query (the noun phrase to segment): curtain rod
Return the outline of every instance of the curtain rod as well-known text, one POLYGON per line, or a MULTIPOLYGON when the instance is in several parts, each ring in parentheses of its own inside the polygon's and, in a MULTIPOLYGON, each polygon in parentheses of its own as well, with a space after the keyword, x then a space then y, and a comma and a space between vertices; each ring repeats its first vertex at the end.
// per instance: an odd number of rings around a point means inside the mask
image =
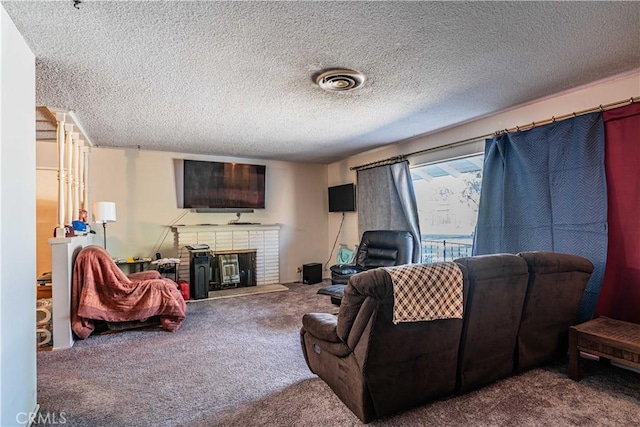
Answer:
POLYGON ((627 99, 591 108, 584 110, 563 115, 557 117, 553 116, 551 118, 544 120, 501 130, 491 133, 450 143, 436 147, 429 148, 372 162, 357 166, 350 167, 350 170, 360 170, 399 162, 404 160, 408 157, 414 156, 430 152, 437 151, 481 140, 514 132, 529 130, 539 126, 599 111, 604 111, 628 105, 640 101, 640 97, 632 97, 627 99))

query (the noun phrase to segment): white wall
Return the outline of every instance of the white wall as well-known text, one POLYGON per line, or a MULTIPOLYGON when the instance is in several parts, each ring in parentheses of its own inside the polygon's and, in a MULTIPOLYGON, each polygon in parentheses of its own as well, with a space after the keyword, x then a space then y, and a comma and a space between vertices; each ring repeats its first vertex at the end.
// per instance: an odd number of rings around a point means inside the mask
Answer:
MULTIPOLYGON (((386 147, 351 157, 345 160, 331 164, 328 168, 328 182, 330 186, 356 181, 356 173, 349 168, 401 154, 406 154, 484 135, 500 130, 537 122, 556 117, 631 98, 640 96, 640 69, 604 81, 600 81, 552 96, 471 122, 401 143, 393 144, 386 147)), ((484 142, 479 142, 447 150, 442 150, 408 158, 411 166, 472 153, 480 153, 484 151, 484 142)), ((346 216, 344 226, 338 241, 352 247, 359 242, 357 214, 352 212, 346 216)), ((330 214, 329 222, 328 245, 332 245, 339 227, 340 219, 339 214, 330 214)))
POLYGON ((26 421, 26 415, 18 413, 32 412, 36 405, 36 368, 35 313, 36 287, 35 230, 35 58, 7 14, 4 8, 0 6, 0 213, 0 426, 18 425, 17 416, 19 421, 26 421))
MULTIPOLYGON (((324 263, 328 256, 326 244, 327 238, 327 165, 293 163, 242 158, 221 157, 126 149, 92 148, 90 156, 90 197, 92 201, 114 201, 117 208, 117 222, 107 224, 107 249, 113 257, 152 256, 157 243, 168 230, 168 226, 186 211, 177 207, 174 167, 174 159, 187 159, 217 161, 234 161, 239 163, 266 164, 266 209, 242 215, 241 221, 269 224, 280 223, 280 280, 285 283, 300 280, 296 269, 307 263, 315 262, 324 263)), ((235 213, 187 213, 177 224, 225 224, 236 217, 235 213)), ((159 250, 163 256, 176 255, 173 249, 173 233, 169 232, 159 250)), ((97 224, 93 226, 100 237, 96 240, 102 242, 102 226, 97 224)))

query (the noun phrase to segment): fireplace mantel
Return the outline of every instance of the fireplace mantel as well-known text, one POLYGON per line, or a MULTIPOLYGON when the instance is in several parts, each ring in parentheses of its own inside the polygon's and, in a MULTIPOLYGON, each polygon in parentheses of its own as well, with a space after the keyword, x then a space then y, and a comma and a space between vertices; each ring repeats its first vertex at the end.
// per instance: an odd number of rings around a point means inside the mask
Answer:
POLYGON ((222 224, 199 224, 197 225, 176 225, 171 227, 174 233, 174 247, 181 261, 178 273, 178 280, 189 281, 189 252, 184 246, 198 244, 207 244, 212 252, 219 251, 242 250, 256 250, 256 279, 257 285, 274 284, 280 283, 279 270, 279 224, 240 224, 236 225, 222 224))

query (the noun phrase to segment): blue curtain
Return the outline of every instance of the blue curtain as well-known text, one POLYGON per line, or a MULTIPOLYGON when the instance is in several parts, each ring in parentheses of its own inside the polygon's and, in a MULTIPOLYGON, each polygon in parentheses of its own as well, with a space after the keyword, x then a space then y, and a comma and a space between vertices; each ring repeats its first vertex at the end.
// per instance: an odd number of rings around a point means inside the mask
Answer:
POLYGON ((360 236, 366 230, 405 230, 412 233, 414 242, 413 263, 421 263, 421 239, 416 199, 410 172, 408 160, 397 163, 357 171, 358 195, 358 219, 360 236))
POLYGON ((580 255, 592 261, 595 268, 580 305, 577 321, 582 322, 592 318, 603 279, 607 248, 607 199, 604 163, 604 127, 601 113, 593 113, 553 123, 526 131, 507 134, 486 140, 484 168, 477 227, 473 254, 510 253, 538 250, 560 252, 580 255))

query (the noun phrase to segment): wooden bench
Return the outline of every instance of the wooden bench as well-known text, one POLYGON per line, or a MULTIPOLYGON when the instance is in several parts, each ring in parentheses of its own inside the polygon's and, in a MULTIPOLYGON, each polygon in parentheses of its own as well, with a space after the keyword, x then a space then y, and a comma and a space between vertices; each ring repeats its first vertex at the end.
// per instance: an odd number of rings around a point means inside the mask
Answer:
POLYGON ((569 377, 577 382, 581 379, 580 362, 580 351, 598 356, 603 359, 611 360, 630 367, 640 368, 640 324, 631 323, 603 317, 599 317, 582 324, 570 327, 569 332, 569 377))

